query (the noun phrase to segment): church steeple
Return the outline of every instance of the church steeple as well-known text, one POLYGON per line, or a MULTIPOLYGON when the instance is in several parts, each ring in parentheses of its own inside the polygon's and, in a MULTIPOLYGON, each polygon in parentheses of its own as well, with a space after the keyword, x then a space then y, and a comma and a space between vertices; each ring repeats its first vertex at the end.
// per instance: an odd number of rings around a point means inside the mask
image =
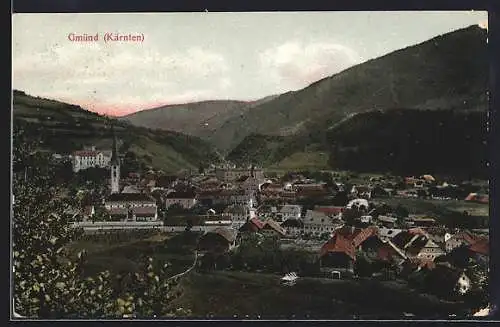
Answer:
POLYGON ((119 159, 117 146, 116 137, 113 126, 112 125, 113 143, 112 154, 110 163, 111 169, 111 193, 119 193, 120 191, 119 183, 120 177, 120 161, 119 159))

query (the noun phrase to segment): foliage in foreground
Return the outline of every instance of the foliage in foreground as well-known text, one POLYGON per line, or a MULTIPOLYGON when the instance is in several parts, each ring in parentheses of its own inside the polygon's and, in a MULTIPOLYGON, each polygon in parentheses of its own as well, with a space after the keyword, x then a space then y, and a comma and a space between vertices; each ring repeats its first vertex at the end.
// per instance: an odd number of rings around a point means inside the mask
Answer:
POLYGON ((107 271, 101 272, 97 276, 84 278, 85 253, 80 253, 77 260, 70 260, 66 245, 82 233, 70 227, 63 214, 66 204, 57 196, 61 193, 54 180, 46 160, 23 137, 22 130, 16 130, 14 136, 13 225, 14 311, 22 316, 32 318, 121 318, 127 315, 141 317, 181 316, 189 313, 182 309, 173 309, 169 308, 176 287, 175 282, 169 280, 165 268, 156 273, 153 268, 152 259, 148 259, 141 271, 133 275, 113 276, 107 271))

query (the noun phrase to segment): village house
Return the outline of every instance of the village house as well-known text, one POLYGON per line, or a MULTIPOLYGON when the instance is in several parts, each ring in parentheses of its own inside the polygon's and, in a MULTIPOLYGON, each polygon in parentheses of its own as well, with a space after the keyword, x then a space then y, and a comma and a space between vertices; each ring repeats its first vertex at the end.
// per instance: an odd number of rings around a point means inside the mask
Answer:
POLYGON ((256 193, 260 191, 260 185, 262 181, 259 181, 257 178, 249 176, 243 176, 236 181, 239 188, 244 189, 248 194, 252 194, 256 193))
POLYGON ((353 227, 345 226, 336 230, 335 231, 332 236, 320 249, 320 264, 322 273, 329 276, 334 272, 342 274, 354 274, 354 264, 356 260, 356 252, 366 240, 377 234, 376 228, 357 229, 353 227))
POLYGON ((353 185, 350 192, 351 194, 352 195, 357 198, 367 199, 371 199, 372 195, 371 193, 372 193, 371 187, 366 185, 353 185))
POLYGON ((387 228, 394 228, 396 225, 398 219, 395 217, 388 216, 384 215, 379 215, 377 218, 378 224, 387 228))
POLYGON ((441 248, 427 236, 426 232, 422 230, 417 228, 418 229, 412 229, 398 233, 397 235, 393 237, 391 241, 400 249, 404 252, 407 257, 412 258, 423 259, 432 261, 436 258, 445 254, 445 251, 441 248))
POLYGON ((392 196, 394 192, 394 190, 390 188, 384 188, 380 186, 375 186, 372 190, 370 194, 371 198, 387 198, 392 196))
POLYGON ((244 237, 247 235, 255 233, 259 233, 264 226, 263 222, 257 218, 252 218, 247 221, 244 225, 239 228, 239 232, 242 237, 244 237))
POLYGON ((345 208, 344 207, 334 206, 323 206, 317 205, 314 207, 314 211, 323 213, 327 216, 331 218, 342 219, 342 212, 343 214, 345 208))
POLYGON ((331 195, 329 190, 325 183, 316 184, 293 184, 292 188, 295 193, 296 199, 317 198, 323 198, 331 195))
POLYGON ((474 193, 470 193, 465 199, 465 201, 472 202, 474 202, 484 204, 488 204, 489 202, 489 195, 487 194, 474 193))
POLYGON ((211 231, 208 231, 203 235, 200 238, 198 242, 197 249, 198 253, 201 255, 208 253, 213 253, 220 254, 225 253, 231 250, 236 247, 236 241, 237 231, 230 228, 219 227, 211 231))
POLYGON ((231 205, 225 208, 223 212, 223 216, 228 217, 228 219, 232 221, 232 228, 238 229, 246 223, 248 219, 255 217, 255 212, 251 210, 248 206, 240 205, 231 205))
POLYGON ((122 221, 126 220, 131 221, 153 221, 158 219, 156 200, 148 195, 140 193, 114 193, 105 199, 105 208, 109 213, 113 220, 118 220, 122 221))
POLYGON ((165 198, 165 206, 167 209, 171 206, 175 204, 179 205, 183 208, 185 209, 189 209, 193 208, 196 204, 197 202, 196 195, 192 192, 173 191, 173 192, 168 193, 165 198))
POLYGON ((279 216, 281 217, 282 221, 285 221, 289 219, 299 219, 301 218, 302 206, 298 205, 283 205, 279 211, 279 216))
POLYGON ((197 245, 197 254, 199 258, 198 263, 198 267, 205 269, 215 269, 219 266, 225 267, 228 263, 228 258, 227 253, 237 246, 237 231, 233 229, 220 227, 207 232, 203 235, 200 238, 197 245))
POLYGON ((307 210, 305 217, 303 220, 304 226, 303 233, 311 234, 316 236, 320 236, 324 233, 332 233, 336 229, 343 225, 343 221, 339 219, 333 219, 327 216, 325 213, 312 210, 307 210))
POLYGON ((286 234, 286 230, 282 227, 275 221, 271 219, 267 219, 264 223, 262 229, 261 227, 260 233, 268 237, 276 237, 280 238, 285 236, 286 234))
POLYGON ((285 229, 286 235, 292 237, 296 237, 301 235, 304 231, 304 224, 302 220, 301 219, 293 218, 289 218, 283 222, 280 226, 285 229))
POLYGON ((367 200, 366 199, 362 199, 358 198, 356 199, 350 200, 346 206, 346 209, 349 209, 358 208, 358 209, 367 211, 369 207, 369 204, 367 200))
POLYGON ((380 227, 378 230, 378 234, 381 240, 385 242, 386 241, 391 239, 398 234, 404 230, 400 229, 390 228, 384 227, 380 227))
POLYGON ((73 172, 78 172, 92 167, 96 167, 103 168, 108 167, 111 160, 111 156, 109 151, 96 150, 94 146, 89 150, 82 150, 73 152, 72 157, 72 162, 73 172))
POLYGON ((479 238, 480 237, 468 231, 462 231, 455 234, 448 238, 445 242, 445 248, 446 252, 450 252, 454 249, 466 245, 464 246, 469 246, 475 243, 479 238))

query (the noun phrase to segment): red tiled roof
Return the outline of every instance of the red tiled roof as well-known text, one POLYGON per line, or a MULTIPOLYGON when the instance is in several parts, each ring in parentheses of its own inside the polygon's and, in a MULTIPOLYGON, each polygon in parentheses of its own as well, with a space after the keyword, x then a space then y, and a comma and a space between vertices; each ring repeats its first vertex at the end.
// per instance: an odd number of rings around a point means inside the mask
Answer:
POLYGON ((273 220, 267 220, 263 225, 262 229, 272 229, 282 235, 285 235, 286 233, 282 227, 276 222, 273 220))
POLYGON ((72 154, 75 156, 90 157, 94 157, 98 155, 98 154, 102 152, 100 151, 83 150, 79 151, 76 151, 72 154))
POLYGON ((355 260, 355 249, 352 243, 352 241, 340 234, 335 234, 332 238, 323 245, 320 251, 320 256, 323 256, 328 253, 333 252, 339 252, 344 253, 354 260, 355 260))
POLYGON ((252 232, 256 232, 260 230, 264 227, 264 223, 258 219, 257 218, 253 218, 249 220, 240 228, 240 231, 245 230, 251 230, 252 232))
POLYGON ((329 252, 342 252, 346 254, 354 260, 355 260, 355 249, 367 239, 372 236, 377 234, 377 229, 373 227, 362 229, 356 229, 352 230, 349 226, 335 231, 332 238, 323 245, 320 251, 320 255, 322 256, 329 252))
POLYGON ((476 253, 484 255, 489 255, 489 241, 486 239, 481 239, 469 246, 469 250, 476 253))

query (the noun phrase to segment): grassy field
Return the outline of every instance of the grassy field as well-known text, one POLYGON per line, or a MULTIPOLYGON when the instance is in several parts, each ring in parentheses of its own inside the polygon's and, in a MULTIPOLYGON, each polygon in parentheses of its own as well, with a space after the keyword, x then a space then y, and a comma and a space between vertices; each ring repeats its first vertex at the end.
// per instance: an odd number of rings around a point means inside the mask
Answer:
POLYGON ((76 255, 80 251, 87 250, 87 261, 85 267, 85 273, 90 276, 102 271, 107 270, 116 273, 134 272, 140 269, 145 260, 149 257, 154 258, 155 265, 161 266, 168 262, 170 266, 169 272, 173 275, 183 271, 193 263, 193 251, 196 244, 197 235, 195 234, 188 238, 180 234, 174 235, 156 234, 146 238, 107 242, 104 238, 101 240, 89 239, 91 240, 80 240, 71 244, 69 248, 72 255, 76 255))
POLYGON ((432 296, 422 295, 408 288, 404 282, 384 282, 372 280, 333 280, 308 278, 300 279, 295 286, 281 286, 277 275, 227 271, 220 271, 204 274, 193 272, 182 280, 183 295, 172 304, 175 306, 188 307, 192 310, 194 318, 204 318, 209 317, 220 318, 281 319, 351 319, 355 318, 374 319, 402 319, 404 313, 413 313, 416 317, 429 319, 446 318, 452 313, 459 315, 464 314, 464 307, 463 303, 445 302, 432 296))
POLYGON ((396 206, 400 204, 407 208, 411 214, 437 214, 435 215, 447 214, 451 212, 460 213, 466 211, 473 216, 482 216, 486 217, 489 216, 489 207, 488 205, 460 200, 433 200, 409 198, 386 198, 382 199, 376 199, 376 201, 384 202, 392 206, 396 206))

